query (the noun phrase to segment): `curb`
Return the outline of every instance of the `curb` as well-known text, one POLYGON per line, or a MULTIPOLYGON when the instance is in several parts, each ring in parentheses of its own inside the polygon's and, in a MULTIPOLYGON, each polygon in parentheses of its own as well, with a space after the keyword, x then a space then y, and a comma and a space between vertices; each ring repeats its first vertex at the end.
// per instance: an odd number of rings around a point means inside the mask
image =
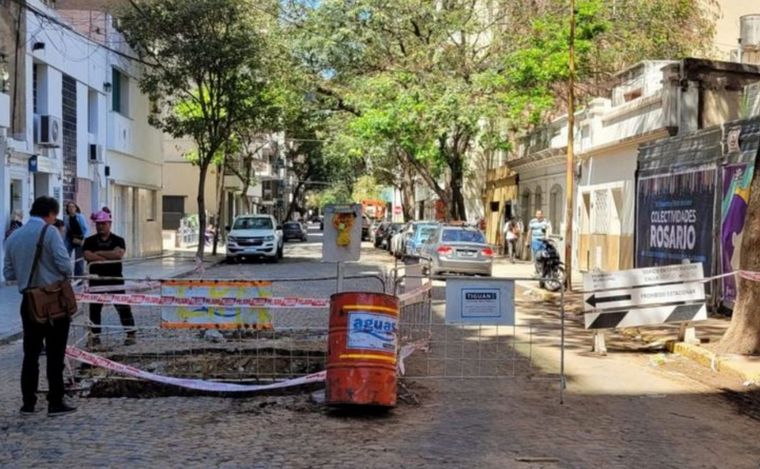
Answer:
POLYGON ((744 369, 742 365, 735 362, 729 357, 720 355, 697 344, 692 344, 684 342, 679 342, 671 338, 665 339, 645 334, 637 328, 628 328, 617 331, 622 335, 631 338, 639 338, 644 342, 651 345, 656 344, 660 347, 664 347, 668 352, 688 359, 703 367, 708 368, 715 372, 746 382, 752 382, 760 384, 760 372, 751 372, 744 369))
POLYGON ((716 372, 734 377, 746 382, 760 383, 760 372, 749 372, 740 365, 734 362, 728 357, 721 356, 714 352, 699 346, 681 342, 677 342, 671 341, 666 344, 668 350, 672 353, 689 359, 704 367, 709 368, 716 372))
MULTIPOLYGON (((169 278, 179 278, 196 272, 197 267, 193 267, 193 268, 182 271, 175 274, 169 278)), ((208 268, 212 268, 216 267, 225 263, 226 259, 223 257, 213 262, 210 262, 208 266, 204 266, 204 270, 208 268)))
POLYGON ((0 337, 0 346, 3 346, 22 338, 23 336, 23 331, 19 331, 21 332, 14 333, 4 336, 0 337))

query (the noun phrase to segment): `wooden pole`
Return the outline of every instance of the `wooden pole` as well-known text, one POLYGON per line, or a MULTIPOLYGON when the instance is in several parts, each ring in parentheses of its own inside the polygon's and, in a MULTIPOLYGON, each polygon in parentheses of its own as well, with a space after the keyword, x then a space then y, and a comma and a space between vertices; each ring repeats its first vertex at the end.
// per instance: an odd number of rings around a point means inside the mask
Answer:
POLYGON ((567 290, 572 291, 572 244, 574 203, 574 184, 575 178, 574 157, 575 95, 574 91, 575 73, 575 58, 574 54, 575 28, 575 0, 570 0, 570 25, 569 48, 568 104, 568 127, 566 169, 566 204, 565 227, 565 265, 567 290))

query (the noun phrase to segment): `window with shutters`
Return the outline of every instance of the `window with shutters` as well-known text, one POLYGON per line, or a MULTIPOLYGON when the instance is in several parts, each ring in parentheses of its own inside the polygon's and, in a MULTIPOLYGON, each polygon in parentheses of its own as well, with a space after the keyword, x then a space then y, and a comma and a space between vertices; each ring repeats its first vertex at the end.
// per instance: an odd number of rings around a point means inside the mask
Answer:
POLYGON ((112 96, 112 110, 121 114, 126 117, 129 117, 129 111, 128 107, 129 101, 129 77, 122 72, 115 68, 112 68, 112 88, 111 92, 112 96))

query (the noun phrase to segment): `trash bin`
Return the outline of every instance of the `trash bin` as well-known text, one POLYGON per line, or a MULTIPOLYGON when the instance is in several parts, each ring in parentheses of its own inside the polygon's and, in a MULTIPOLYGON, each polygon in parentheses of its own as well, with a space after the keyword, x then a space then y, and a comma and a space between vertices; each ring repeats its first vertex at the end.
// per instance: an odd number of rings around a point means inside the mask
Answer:
POLYGON ((327 364, 326 369, 326 403, 331 406, 356 405, 391 407, 395 406, 397 397, 397 378, 396 361, 399 306, 398 298, 390 295, 364 292, 345 292, 332 295, 330 311, 327 364))

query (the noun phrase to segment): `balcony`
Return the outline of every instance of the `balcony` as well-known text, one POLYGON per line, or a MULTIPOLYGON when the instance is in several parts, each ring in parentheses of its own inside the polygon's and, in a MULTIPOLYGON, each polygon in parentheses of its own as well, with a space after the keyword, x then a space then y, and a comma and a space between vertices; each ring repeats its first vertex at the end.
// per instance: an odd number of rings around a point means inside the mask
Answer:
POLYGON ((134 123, 131 119, 117 112, 111 111, 108 114, 107 149, 129 155, 134 155, 134 123))

